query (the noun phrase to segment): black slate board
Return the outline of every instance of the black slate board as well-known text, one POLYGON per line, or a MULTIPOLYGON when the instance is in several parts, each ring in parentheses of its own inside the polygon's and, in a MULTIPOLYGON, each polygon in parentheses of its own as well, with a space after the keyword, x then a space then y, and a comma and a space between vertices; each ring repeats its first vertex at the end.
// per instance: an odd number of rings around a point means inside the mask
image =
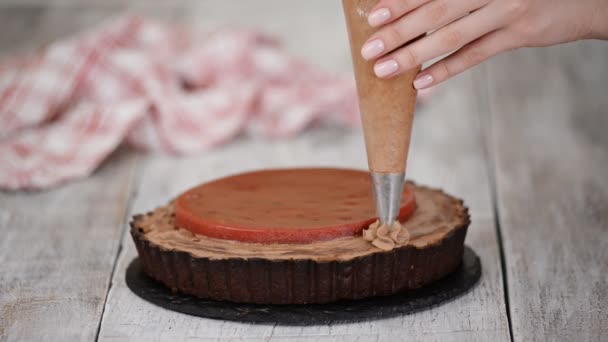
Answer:
POLYGON ((388 296, 349 301, 342 301, 326 304, 304 305, 267 305, 243 304, 197 298, 189 295, 175 293, 147 276, 144 272, 138 259, 133 259, 126 272, 126 284, 136 295, 149 302, 170 310, 201 317, 245 322, 270 323, 289 325, 304 325, 359 321, 383 318, 413 313, 438 305, 465 293, 477 283, 481 275, 481 264, 478 256, 470 247, 465 247, 462 264, 455 272, 436 282, 420 289, 388 296))

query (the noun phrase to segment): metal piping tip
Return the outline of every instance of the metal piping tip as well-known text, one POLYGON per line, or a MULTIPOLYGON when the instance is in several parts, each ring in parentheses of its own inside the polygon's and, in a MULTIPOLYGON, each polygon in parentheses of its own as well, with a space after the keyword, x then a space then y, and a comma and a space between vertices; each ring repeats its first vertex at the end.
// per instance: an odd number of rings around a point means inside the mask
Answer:
POLYGON ((372 186, 377 214, 381 224, 392 225, 398 217, 401 205, 401 201, 404 185, 405 173, 381 173, 371 172, 372 186))

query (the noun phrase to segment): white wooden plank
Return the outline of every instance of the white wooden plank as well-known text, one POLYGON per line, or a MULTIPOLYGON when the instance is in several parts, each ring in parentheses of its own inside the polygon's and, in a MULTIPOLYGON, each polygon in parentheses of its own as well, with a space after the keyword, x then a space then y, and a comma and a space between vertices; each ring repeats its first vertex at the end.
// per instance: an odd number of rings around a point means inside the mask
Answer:
POLYGON ((489 64, 489 87, 491 95, 491 127, 495 156, 501 231, 503 236, 514 341, 605 341, 608 336, 608 184, 608 95, 606 88, 608 77, 608 45, 600 42, 585 42, 542 50, 526 50, 504 56, 489 64))
POLYGON ((135 163, 133 157, 122 154, 113 158, 89 179, 75 182, 52 191, 33 193, 0 193, 0 340, 13 341, 33 340, 40 341, 93 340, 96 335, 114 264, 116 259, 130 192, 130 187, 135 163))
MULTIPOLYGON (((509 337, 488 177, 485 163, 471 78, 466 75, 450 83, 435 97, 433 104, 420 111, 416 120, 410 174, 416 181, 442 187, 451 192, 464 197, 471 208, 473 220, 467 242, 481 255, 484 271, 481 283, 472 292, 457 300, 439 307, 413 315, 363 323, 300 327, 244 324, 197 318, 161 309, 138 298, 126 287, 124 279, 125 267, 137 255, 129 236, 125 236, 123 248, 109 295, 100 333, 101 341, 128 340, 276 340, 295 341, 307 339, 320 340, 357 341, 427 340, 508 341, 509 337)), ((183 159, 174 159, 160 156, 150 157, 145 165, 141 183, 132 209, 133 213, 144 212, 164 203, 187 188, 201 182, 228 174, 252 169, 295 166, 336 166, 366 168, 363 139, 360 134, 337 130, 325 129, 311 131, 294 140, 272 143, 247 138, 205 155, 183 159)))

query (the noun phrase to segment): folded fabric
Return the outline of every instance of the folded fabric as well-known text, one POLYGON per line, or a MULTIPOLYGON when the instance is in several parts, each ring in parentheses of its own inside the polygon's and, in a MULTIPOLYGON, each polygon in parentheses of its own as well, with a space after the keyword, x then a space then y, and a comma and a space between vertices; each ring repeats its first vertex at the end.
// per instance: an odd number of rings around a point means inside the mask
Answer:
POLYGON ((275 40, 256 32, 245 30, 221 30, 203 35, 135 16, 123 16, 109 21, 94 30, 51 44, 41 51, 0 64, 0 189, 43 189, 73 179, 87 176, 124 141, 142 150, 179 154, 199 152, 227 141, 243 132, 270 138, 288 137, 317 121, 328 121, 345 126, 357 126, 359 118, 353 75, 339 76, 331 75, 288 54, 275 40))

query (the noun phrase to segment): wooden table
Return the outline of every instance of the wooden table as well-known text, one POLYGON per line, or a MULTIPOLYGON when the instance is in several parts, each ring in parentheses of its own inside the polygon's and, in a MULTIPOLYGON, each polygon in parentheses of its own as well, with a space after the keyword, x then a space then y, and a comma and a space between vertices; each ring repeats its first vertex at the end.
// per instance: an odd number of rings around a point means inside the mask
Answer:
MULTIPOLYGON (((160 309, 134 296, 124 284, 125 268, 136 254, 126 228, 130 215, 149 210, 196 183, 231 173, 260 168, 325 165, 364 168, 366 164, 361 133, 328 128, 310 130, 293 140, 269 142, 245 137, 212 152, 186 158, 138 154, 125 148, 111 156, 93 176, 50 191, 35 193, 0 193, 0 340, 67 340, 140 341, 160 340, 345 341, 448 340, 471 341, 607 341, 608 333, 608 42, 583 42, 554 48, 521 50, 497 58, 439 87, 431 102, 418 109, 408 176, 418 182, 437 186, 464 198, 470 207, 473 221, 466 242, 480 254, 484 268, 481 282, 473 291, 455 301, 417 314, 365 323, 299 327, 243 324, 197 318, 160 309)), ((25 50, 89 26, 126 9, 174 21, 186 22, 202 29, 232 23, 257 27, 282 37, 291 50, 327 68, 347 71, 351 66, 339 0, 288 1, 276 0, 238 1, 132 1, 110 0, 84 1, 4 0, 0 7, 0 53, 7 54, 25 50)))

